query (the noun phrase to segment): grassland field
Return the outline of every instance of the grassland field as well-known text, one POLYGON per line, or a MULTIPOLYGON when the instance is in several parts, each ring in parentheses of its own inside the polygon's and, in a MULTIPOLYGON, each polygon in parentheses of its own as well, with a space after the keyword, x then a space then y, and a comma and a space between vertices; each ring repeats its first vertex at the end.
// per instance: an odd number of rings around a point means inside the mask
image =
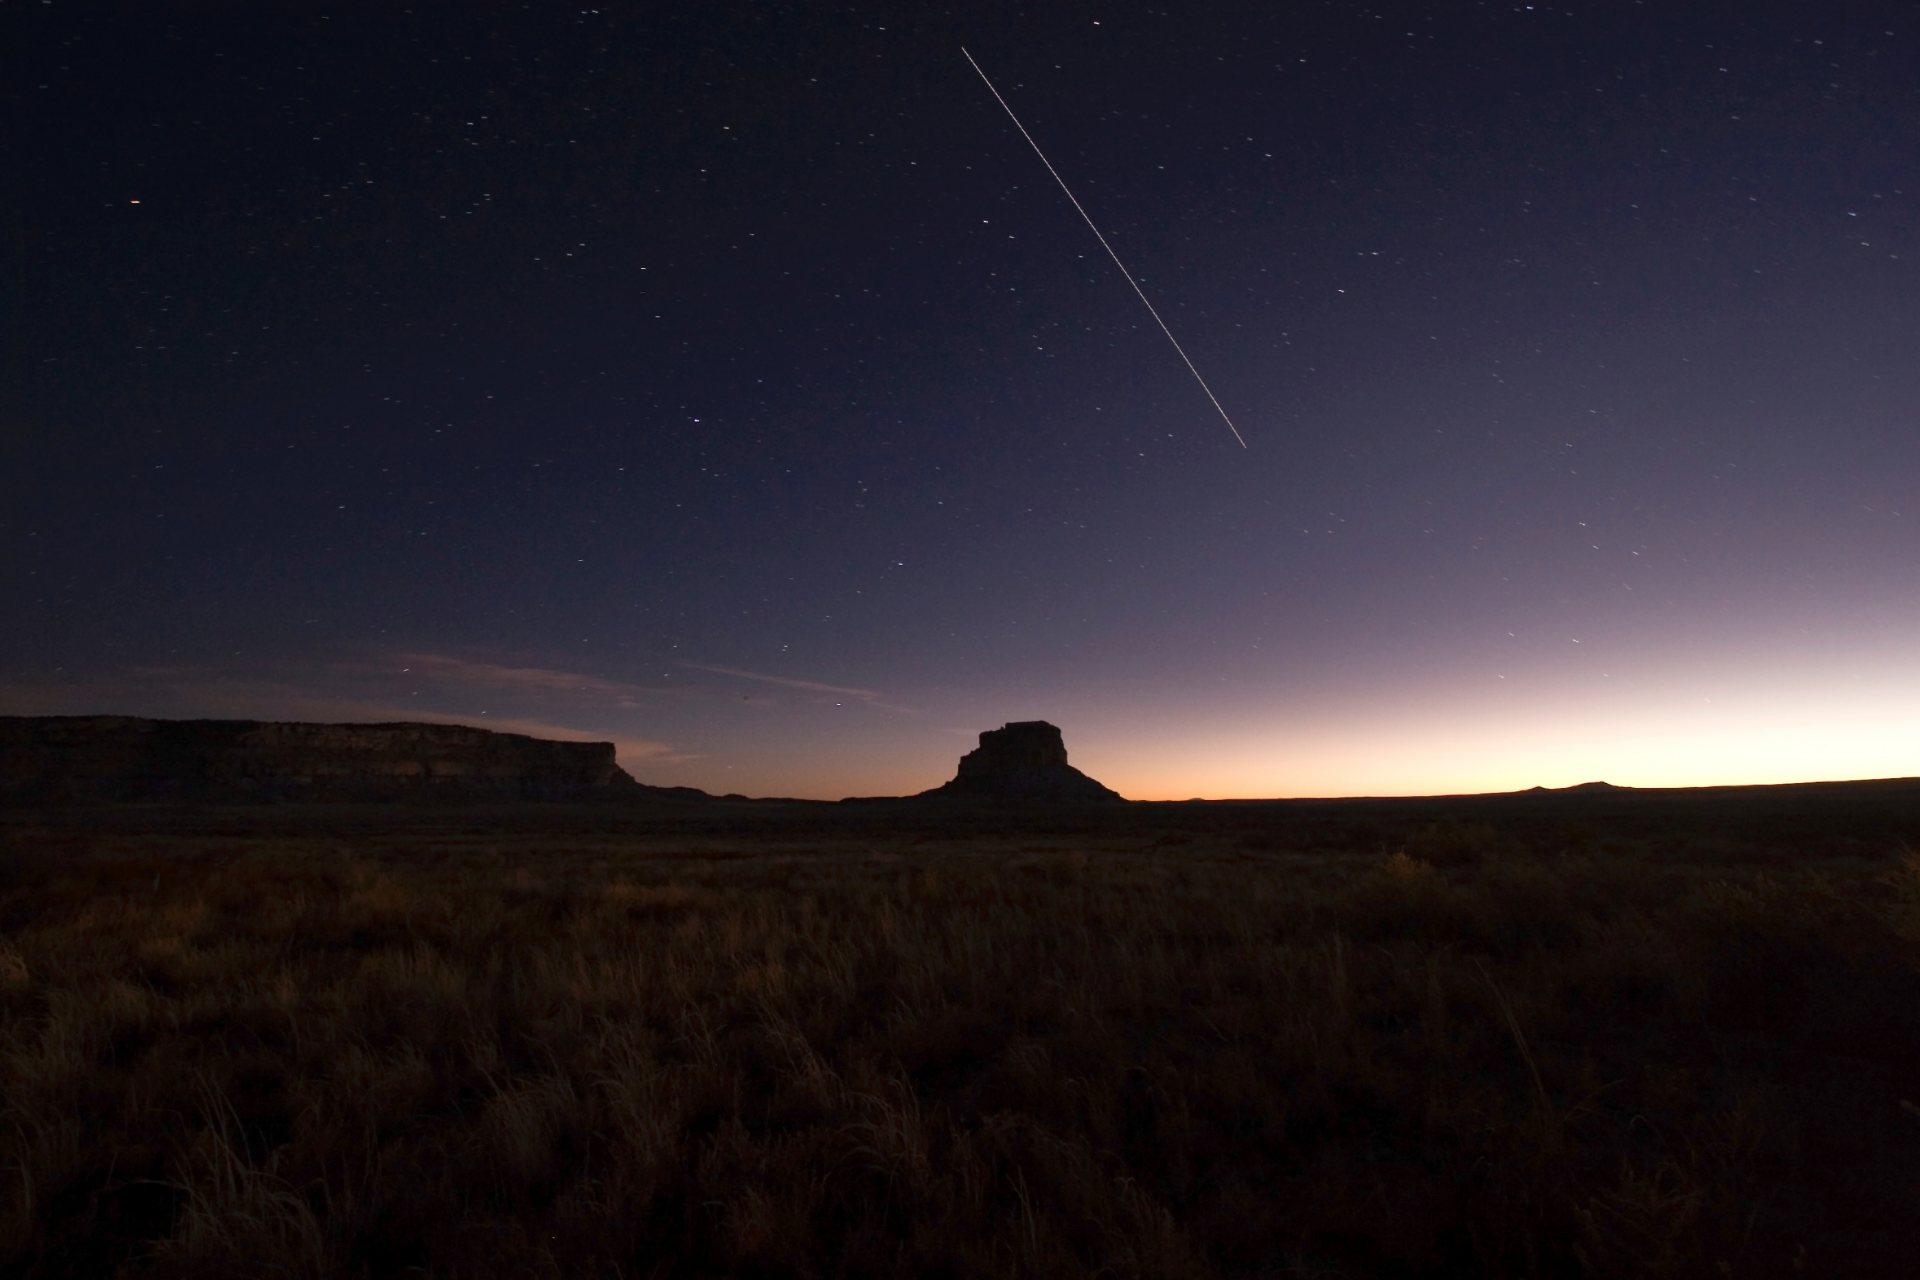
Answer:
POLYGON ((653 806, 78 808, 0 811, 0 1275, 12 1277, 915 1277, 1916 1276, 1920 1265, 1920 782, 1683 793, 1536 794, 1443 800, 1146 805, 1050 814, 882 804, 721 803, 653 806))

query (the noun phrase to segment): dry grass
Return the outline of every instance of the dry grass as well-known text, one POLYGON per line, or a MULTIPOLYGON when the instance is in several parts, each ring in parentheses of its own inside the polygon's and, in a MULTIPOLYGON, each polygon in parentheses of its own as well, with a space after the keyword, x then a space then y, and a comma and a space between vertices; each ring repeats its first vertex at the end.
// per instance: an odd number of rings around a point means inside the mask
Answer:
POLYGON ((193 829, 12 821, 0 835, 0 1274, 27 1276, 1250 1276, 1910 1274, 1920 1218, 1920 860, 1892 844, 1806 864, 1743 852, 1471 823, 1268 832, 1208 827, 895 831, 878 822, 673 830, 580 822, 551 829, 372 817, 311 829, 217 818, 193 829))

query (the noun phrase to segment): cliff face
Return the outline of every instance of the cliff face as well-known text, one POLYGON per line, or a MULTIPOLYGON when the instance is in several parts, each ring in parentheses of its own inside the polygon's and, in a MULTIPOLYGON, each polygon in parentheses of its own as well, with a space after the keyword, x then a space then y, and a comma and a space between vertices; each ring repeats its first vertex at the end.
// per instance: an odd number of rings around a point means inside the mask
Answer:
POLYGON ((452 795, 507 799, 572 799, 644 790, 615 763, 613 744, 562 742, 460 726, 418 723, 338 724, 244 721, 173 721, 111 716, 0 717, 0 796, 20 800, 95 799, 378 799, 452 795))
POLYGON ((1011 722, 998 729, 981 732, 979 748, 961 757, 955 779, 922 795, 931 797, 1019 802, 1113 802, 1123 798, 1069 764, 1061 730, 1046 721, 1011 722))

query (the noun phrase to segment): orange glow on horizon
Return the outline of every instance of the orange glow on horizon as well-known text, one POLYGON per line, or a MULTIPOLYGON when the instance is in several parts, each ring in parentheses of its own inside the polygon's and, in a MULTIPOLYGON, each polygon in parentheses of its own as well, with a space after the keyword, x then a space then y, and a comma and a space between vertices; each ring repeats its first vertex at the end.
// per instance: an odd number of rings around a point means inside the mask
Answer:
MULTIPOLYGON (((1310 708, 1279 696, 1266 708, 1250 698, 1224 707, 1132 704, 1119 714, 1094 697, 1000 718, 1049 718, 1063 728, 1072 765, 1129 798, 1141 800, 1239 799, 1481 794, 1604 781, 1623 787, 1660 788, 1768 784, 1920 776, 1920 679, 1891 664, 1835 663, 1789 687, 1755 664, 1746 672, 1730 661, 1703 677, 1698 669, 1655 680, 1562 691, 1527 685, 1381 692, 1370 706, 1343 706, 1333 698, 1310 708)), ((972 707, 945 715, 945 724, 901 723, 882 739, 841 742, 791 754, 772 741, 754 742, 752 759, 700 760, 669 771, 639 761, 635 773, 723 792, 828 799, 865 795, 907 795, 945 783, 976 738, 957 725, 993 727, 972 707)))
POLYGON ((1920 775, 1920 690, 1908 688, 1810 689, 1796 696, 1777 691, 1734 700, 1698 698, 1690 705, 1651 697, 1582 699, 1536 708, 1439 705, 1397 717, 1379 711, 1364 719, 1266 732, 1244 723, 1205 738, 1196 734, 1147 756, 1135 744, 1091 742, 1075 754, 1075 764, 1133 799, 1314 797, 1474 794, 1605 781, 1621 786, 1663 788, 1863 779, 1920 775))

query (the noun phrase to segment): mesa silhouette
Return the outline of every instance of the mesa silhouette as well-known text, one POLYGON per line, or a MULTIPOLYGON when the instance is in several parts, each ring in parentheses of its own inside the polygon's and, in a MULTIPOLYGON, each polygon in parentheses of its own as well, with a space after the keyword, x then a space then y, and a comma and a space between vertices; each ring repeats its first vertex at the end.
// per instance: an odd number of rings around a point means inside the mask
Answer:
POLYGON ((433 797, 514 800, 573 800, 623 796, 702 797, 693 789, 644 787, 617 765, 613 743, 556 741, 459 725, 417 723, 336 724, 245 720, 168 720, 102 715, 98 716, 0 717, 0 795, 12 800, 177 800, 221 802, 254 799, 373 800, 433 797))
POLYGON ((917 797, 976 801, 1068 803, 1106 803, 1123 801, 1123 797, 1070 765, 1061 729, 1045 721, 1009 722, 998 729, 981 732, 977 749, 962 756, 954 779, 917 797))
MULTIPOLYGON (((0 796, 17 801, 99 800, 122 801, 368 800, 455 799, 570 801, 579 800, 710 800, 716 798, 696 788, 640 784, 616 763, 614 743, 557 741, 460 725, 407 722, 348 724, 243 720, 171 720, 101 715, 0 718, 0 796)), ((1046 721, 1025 721, 982 732, 978 749, 963 756, 952 781, 912 798, 999 804, 1115 803, 1123 798, 1069 764, 1061 730, 1046 721)))

